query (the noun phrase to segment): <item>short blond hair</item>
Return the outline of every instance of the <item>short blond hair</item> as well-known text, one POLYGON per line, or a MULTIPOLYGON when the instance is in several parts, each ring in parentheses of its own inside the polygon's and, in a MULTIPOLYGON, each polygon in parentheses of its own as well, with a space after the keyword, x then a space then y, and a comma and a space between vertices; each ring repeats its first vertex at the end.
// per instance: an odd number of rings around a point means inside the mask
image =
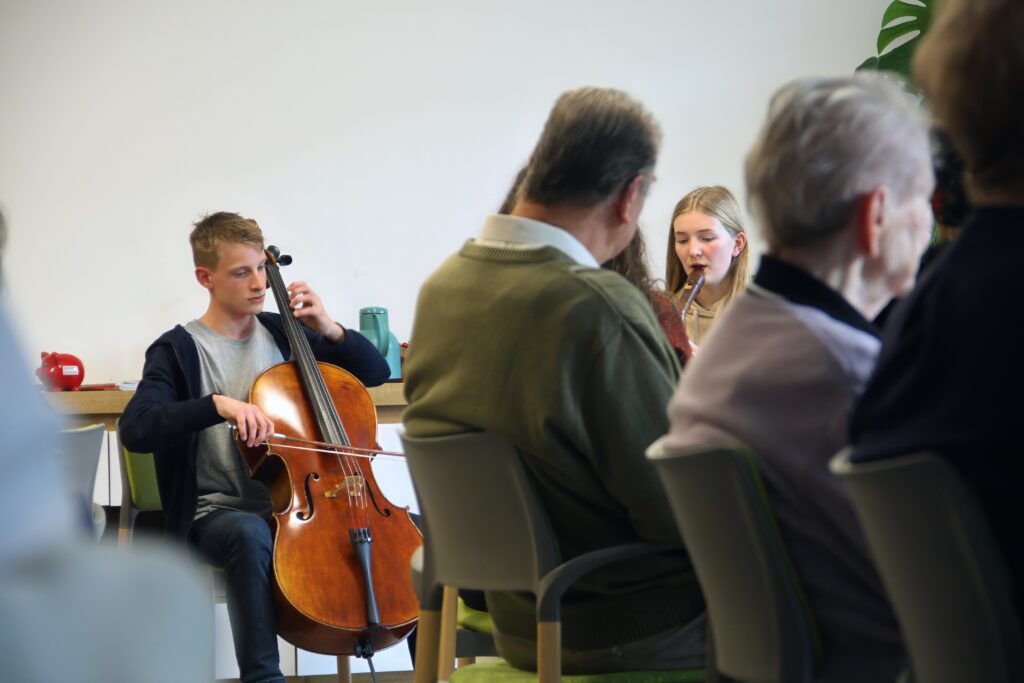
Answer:
POLYGON ((927 96, 940 127, 948 133, 965 163, 971 182, 982 188, 1000 190, 1020 188, 1024 182, 1024 102, 1020 95, 1024 82, 1024 5, 1019 0, 946 0, 934 22, 916 52, 913 64, 915 78, 927 96))
MULTIPOLYGON (((718 220, 730 235, 735 238, 740 232, 746 234, 739 205, 733 194, 725 186, 716 185, 697 188, 686 194, 675 206, 670 224, 666 273, 666 289, 673 294, 681 290, 686 282, 687 275, 684 270, 675 249, 674 223, 677 217, 685 213, 696 211, 718 220)), ((725 298, 727 302, 746 289, 749 278, 749 243, 734 259, 729 272, 731 287, 725 298)))
POLYGON ((224 212, 218 212, 208 215, 196 222, 190 236, 194 265, 200 267, 216 268, 219 258, 219 249, 223 244, 245 244, 261 250, 265 249, 262 231, 255 220, 242 217, 238 213, 224 212))

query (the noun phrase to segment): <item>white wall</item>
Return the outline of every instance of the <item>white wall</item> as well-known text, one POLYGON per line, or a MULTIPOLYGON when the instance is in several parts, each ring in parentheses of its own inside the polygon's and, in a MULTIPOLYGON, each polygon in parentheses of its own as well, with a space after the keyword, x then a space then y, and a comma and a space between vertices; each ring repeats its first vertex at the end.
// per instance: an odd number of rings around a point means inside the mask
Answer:
POLYGON ((360 306, 386 305, 398 337, 408 339, 417 287, 499 203, 517 169, 526 158, 555 97, 566 88, 593 83, 624 88, 646 103, 664 125, 665 141, 656 184, 643 218, 655 272, 662 272, 669 216, 674 202, 696 184, 721 182, 741 191, 741 161, 763 115, 768 95, 783 82, 806 73, 846 73, 871 54, 886 0, 673 0, 428 0, 357 2, 337 0, 179 0, 171 2, 128 0, 0 0, 0 198, 11 232, 3 277, 33 367, 41 350, 72 352, 84 359, 87 383, 138 378, 146 344, 174 323, 187 321, 205 310, 205 293, 192 279, 187 236, 191 223, 207 211, 233 209, 258 220, 270 240, 296 257, 286 277, 308 279, 324 295, 332 316, 353 326, 360 306))

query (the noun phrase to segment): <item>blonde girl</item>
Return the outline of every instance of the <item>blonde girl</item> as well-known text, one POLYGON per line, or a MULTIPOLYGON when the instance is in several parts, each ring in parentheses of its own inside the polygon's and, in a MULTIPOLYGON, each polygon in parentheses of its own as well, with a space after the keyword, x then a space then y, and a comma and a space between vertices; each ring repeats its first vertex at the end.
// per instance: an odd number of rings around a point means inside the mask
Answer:
POLYGON ((698 187, 683 197, 674 209, 669 235, 666 276, 666 289, 678 298, 691 270, 702 269, 706 281, 686 314, 686 330, 692 344, 699 345, 709 332, 716 318, 734 297, 746 288, 748 280, 748 244, 738 204, 729 190, 722 186, 698 187))

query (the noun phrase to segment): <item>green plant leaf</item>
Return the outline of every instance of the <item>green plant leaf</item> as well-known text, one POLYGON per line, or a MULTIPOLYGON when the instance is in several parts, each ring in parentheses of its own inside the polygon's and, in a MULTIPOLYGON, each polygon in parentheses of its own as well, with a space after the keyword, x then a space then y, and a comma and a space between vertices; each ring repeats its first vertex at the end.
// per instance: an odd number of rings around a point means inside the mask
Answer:
POLYGON ((931 4, 932 0, 925 0, 925 6, 920 6, 899 0, 894 0, 885 11, 882 21, 882 28, 879 33, 876 45, 879 57, 884 57, 883 53, 895 41, 911 34, 916 34, 911 40, 903 45, 914 45, 927 30, 930 24, 932 11, 931 4), (904 19, 901 23, 891 26, 890 24, 899 19, 904 19))
POLYGON ((893 71, 909 79, 910 78, 911 62, 916 45, 916 41, 912 40, 879 57, 877 61, 879 70, 893 71))
POLYGON ((856 67, 855 71, 870 70, 877 70, 879 61, 878 57, 872 56, 867 59, 857 67, 856 67))

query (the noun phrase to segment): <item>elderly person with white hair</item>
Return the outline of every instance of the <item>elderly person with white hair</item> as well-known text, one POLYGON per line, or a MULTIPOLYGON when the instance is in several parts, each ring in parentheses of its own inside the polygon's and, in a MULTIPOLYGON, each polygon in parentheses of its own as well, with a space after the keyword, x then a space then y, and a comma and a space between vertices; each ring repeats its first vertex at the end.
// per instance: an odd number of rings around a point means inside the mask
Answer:
POLYGON ((761 224, 768 248, 752 284, 723 315, 703 350, 691 361, 669 406, 671 431, 660 443, 672 449, 742 443, 756 456, 783 536, 802 579, 822 636, 823 661, 815 681, 894 681, 903 664, 903 652, 898 629, 846 495, 828 470, 828 461, 845 443, 848 417, 874 366, 881 343, 870 321, 892 297, 906 294, 913 284, 918 259, 927 245, 932 219, 929 200, 933 185, 926 120, 895 84, 873 74, 841 78, 800 80, 784 87, 773 97, 766 122, 746 161, 747 197, 761 224))

